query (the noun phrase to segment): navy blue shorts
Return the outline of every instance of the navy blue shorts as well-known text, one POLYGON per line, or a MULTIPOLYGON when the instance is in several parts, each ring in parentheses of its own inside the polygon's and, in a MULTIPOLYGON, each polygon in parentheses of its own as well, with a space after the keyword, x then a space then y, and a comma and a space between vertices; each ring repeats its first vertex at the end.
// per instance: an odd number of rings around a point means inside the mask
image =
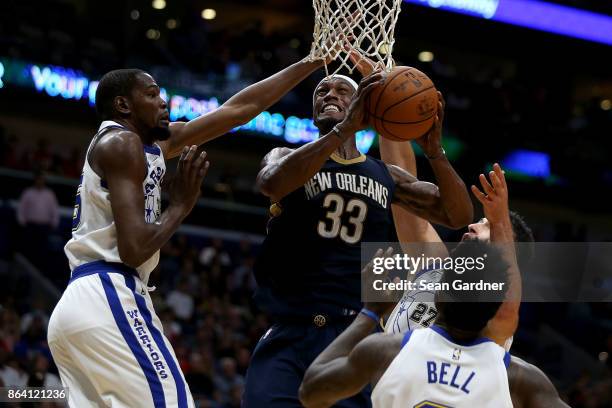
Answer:
MULTIPOLYGON (((248 370, 242 404, 242 408, 272 408, 301 407, 298 396, 298 390, 306 370, 318 355, 341 333, 345 330, 349 323, 328 324, 323 327, 317 327, 313 324, 292 324, 280 323, 276 324, 264 335, 255 348, 248 370)), ((369 385, 359 394, 349 399, 338 402, 334 407, 353 408, 371 407, 371 389, 369 385)))

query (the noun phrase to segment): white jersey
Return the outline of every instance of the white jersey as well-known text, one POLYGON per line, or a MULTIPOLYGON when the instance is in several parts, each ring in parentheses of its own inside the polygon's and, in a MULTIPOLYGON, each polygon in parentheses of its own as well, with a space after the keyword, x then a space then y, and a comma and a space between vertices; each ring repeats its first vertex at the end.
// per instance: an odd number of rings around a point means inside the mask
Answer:
MULTIPOLYGON (((435 306, 435 291, 431 290, 416 290, 406 290, 401 299, 391 313, 384 327, 385 332, 391 334, 405 333, 411 330, 430 327, 434 323, 437 316, 437 310, 435 306)), ((415 286, 421 283, 436 283, 441 281, 444 272, 443 268, 419 272, 414 279, 415 286)), ((509 351, 513 342, 513 337, 509 337, 504 344, 505 351, 509 351)))
POLYGON ((465 408, 509 408, 513 406, 510 395, 507 372, 507 366, 510 361, 510 355, 502 348, 489 339, 481 338, 468 343, 460 344, 453 341, 445 330, 435 324, 430 328, 406 333, 402 348, 380 379, 372 393, 373 408, 465 408))
MULTIPOLYGON (((135 270, 121 263, 117 245, 117 234, 106 183, 85 161, 73 219, 73 236, 65 248, 72 271, 70 281, 49 319, 47 334, 49 347, 59 371, 63 386, 69 389, 67 405, 71 408, 140 407, 163 407, 194 408, 195 404, 171 344, 164 334, 161 321, 155 312, 147 283, 150 272, 158 264, 158 252, 135 270)), ((145 199, 144 219, 149 223, 158 222, 160 215, 160 185, 166 170, 161 149, 157 146, 144 145, 147 170, 142 189, 145 199)), ((93 141, 103 136, 100 132, 111 132, 110 126, 121 127, 116 122, 105 121, 93 141)))
MULTIPOLYGON (((429 327, 434 323, 437 316, 437 310, 435 307, 435 291, 431 290, 406 290, 398 303, 390 315, 385 326, 385 332, 392 334, 402 333, 419 328, 425 327, 429 327)), ((444 270, 438 269, 423 271, 418 273, 413 281, 416 285, 420 285, 421 282, 436 283, 441 280, 444 270)))
MULTIPOLYGON (((114 263, 121 263, 117 241, 117 234, 109 196, 109 191, 105 181, 92 169, 86 156, 80 183, 77 193, 76 203, 73 216, 72 239, 67 243, 64 249, 69 261, 71 270, 81 265, 94 261, 101 260, 114 263)), ((163 154, 158 145, 148 146, 144 146, 147 168, 147 175, 143 182, 143 192, 145 199, 144 219, 148 223, 154 223, 159 220, 161 213, 161 183, 166 171, 163 154)), ((159 259, 159 250, 154 255, 137 268, 140 279, 146 284, 150 273, 157 266, 159 259)), ((99 133, 110 126, 121 127, 118 123, 111 121, 103 121, 99 129, 99 133)), ((91 148, 91 143, 87 153, 91 148)))

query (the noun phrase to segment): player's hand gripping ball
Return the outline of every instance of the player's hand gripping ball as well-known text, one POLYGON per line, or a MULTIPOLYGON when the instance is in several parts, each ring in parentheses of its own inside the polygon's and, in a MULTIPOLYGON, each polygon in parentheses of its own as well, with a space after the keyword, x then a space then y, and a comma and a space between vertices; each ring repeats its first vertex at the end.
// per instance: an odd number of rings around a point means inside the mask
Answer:
POLYGON ((427 133, 433 126, 437 111, 438 100, 437 91, 431 79, 422 72, 412 67, 404 66, 398 66, 393 68, 382 85, 378 86, 370 92, 366 101, 366 108, 369 123, 379 134, 388 139, 396 141, 401 141, 417 139, 427 133))

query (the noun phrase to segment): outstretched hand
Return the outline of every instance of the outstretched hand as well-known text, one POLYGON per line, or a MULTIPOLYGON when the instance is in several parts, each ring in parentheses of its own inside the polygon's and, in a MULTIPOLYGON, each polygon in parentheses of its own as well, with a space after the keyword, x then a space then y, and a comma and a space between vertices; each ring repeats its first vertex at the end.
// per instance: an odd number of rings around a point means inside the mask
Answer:
POLYGON ((437 111, 434 123, 430 131, 421 137, 415 140, 415 141, 421 148, 427 157, 437 157, 444 152, 443 151, 441 142, 442 134, 442 129, 444 117, 445 103, 442 93, 438 91, 437 93, 438 97, 437 111))
POLYGON ((480 174, 479 180, 482 187, 482 191, 474 185, 471 186, 471 190, 480 203, 483 205, 485 217, 492 223, 497 223, 509 219, 508 191, 504 172, 498 163, 494 163, 493 170, 489 172, 489 177, 491 181, 490 183, 484 174, 480 174))
POLYGON ((349 107, 345 118, 338 126, 342 131, 352 134, 367 127, 367 118, 365 106, 365 101, 372 90, 377 86, 381 85, 385 80, 387 74, 382 71, 376 71, 367 76, 360 81, 358 88, 353 96, 351 103, 349 107))

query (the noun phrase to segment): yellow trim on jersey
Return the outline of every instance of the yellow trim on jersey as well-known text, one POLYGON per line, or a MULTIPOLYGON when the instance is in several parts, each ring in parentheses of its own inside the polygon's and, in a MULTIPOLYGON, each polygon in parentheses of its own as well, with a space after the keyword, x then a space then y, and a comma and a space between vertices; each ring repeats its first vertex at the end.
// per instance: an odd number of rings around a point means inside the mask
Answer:
POLYGON ((355 158, 351 159, 345 159, 339 156, 335 153, 332 153, 330 157, 333 160, 340 164, 346 165, 358 163, 363 162, 366 160, 366 156, 363 154, 355 158))
POLYGON ((452 408, 445 405, 443 405, 429 401, 424 401, 414 406, 414 408, 452 408))

